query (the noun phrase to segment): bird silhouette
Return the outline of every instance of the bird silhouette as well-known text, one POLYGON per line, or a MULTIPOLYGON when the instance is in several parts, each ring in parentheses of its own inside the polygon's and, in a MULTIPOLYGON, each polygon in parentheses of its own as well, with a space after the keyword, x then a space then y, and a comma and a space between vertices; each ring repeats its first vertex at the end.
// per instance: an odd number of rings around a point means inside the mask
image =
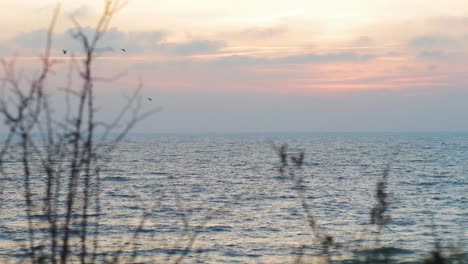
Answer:
POLYGON ((62 50, 63 52, 63 54, 67 54, 67 50, 62 50))
POLYGON ((121 50, 122 52, 126 52, 126 49, 122 48, 121 50))
POLYGON ((151 101, 152 101, 152 99, 148 97, 148 100, 151 101))

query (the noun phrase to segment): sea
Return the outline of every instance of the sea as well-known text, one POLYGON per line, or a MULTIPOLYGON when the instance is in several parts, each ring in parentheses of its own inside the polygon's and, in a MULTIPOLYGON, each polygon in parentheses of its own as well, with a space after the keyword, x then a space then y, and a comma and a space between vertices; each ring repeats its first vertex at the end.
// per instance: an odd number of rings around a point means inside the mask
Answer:
MULTIPOLYGON (((382 248, 397 262, 403 263, 424 259, 438 245, 448 252, 467 252, 468 238, 466 231, 468 227, 468 133, 255 133, 219 134, 133 134, 128 136, 113 150, 102 157, 100 202, 101 207, 99 243, 103 248, 101 256, 113 257, 117 251, 132 255, 141 263, 161 263, 175 261, 182 256, 182 263, 294 263, 301 259, 308 263, 320 263, 325 255, 343 261, 364 257, 377 247, 382 248), (376 192, 378 182, 385 176, 388 207, 384 214, 392 219, 382 227, 371 223, 370 212, 379 202, 376 192), (304 161, 301 167, 289 162, 281 174, 281 161, 276 149, 283 144, 287 144, 287 154, 294 156, 304 152, 304 161), (320 236, 325 235, 333 239, 331 245, 326 253, 320 236), (314 229, 310 224, 310 218, 314 219, 314 229)), ((21 158, 11 154, 4 163, 7 173, 1 177, 0 240, 0 260, 14 263, 27 259, 28 235, 24 207, 24 182, 20 172, 21 158)), ((38 173, 34 179, 43 177, 38 173)))

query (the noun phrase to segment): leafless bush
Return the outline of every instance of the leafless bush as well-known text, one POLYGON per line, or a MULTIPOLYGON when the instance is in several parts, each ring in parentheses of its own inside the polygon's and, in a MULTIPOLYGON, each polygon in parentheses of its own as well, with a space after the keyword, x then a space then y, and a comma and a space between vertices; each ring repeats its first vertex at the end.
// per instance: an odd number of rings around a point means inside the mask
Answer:
POLYGON ((382 178, 377 182, 376 187, 375 195, 376 203, 371 210, 370 215, 370 223, 377 226, 379 233, 385 228, 385 226, 391 222, 391 217, 389 214, 389 195, 387 191, 388 178, 390 173, 394 158, 399 152, 394 152, 393 156, 386 166, 382 174, 382 178))
MULTIPOLYGON (((340 247, 339 243, 335 243, 334 238, 318 225, 310 206, 306 199, 306 187, 304 183, 304 175, 300 171, 304 163, 305 154, 303 151, 296 154, 288 154, 288 144, 283 144, 279 146, 272 144, 273 148, 280 159, 279 172, 282 177, 286 177, 291 180, 294 185, 294 189, 295 189, 307 222, 308 226, 320 245, 322 250, 321 254, 324 256, 324 261, 331 262, 331 250, 336 249, 340 247), (288 164, 288 157, 290 161, 292 165, 288 164)), ((304 253, 304 248, 303 246, 298 249, 298 256, 294 263, 302 263, 302 257, 304 253)))
POLYGON ((97 24, 93 36, 87 36, 78 21, 72 18, 75 25, 73 36, 83 47, 84 58, 70 57, 70 73, 78 72, 80 83, 75 86, 70 75, 68 85, 64 90, 67 104, 65 114, 56 113, 50 99, 53 90, 47 82, 56 63, 51 57, 52 36, 59 12, 60 6, 56 8, 48 31, 44 54, 41 57, 42 66, 39 75, 28 81, 17 74, 15 60, 1 60, 3 74, 1 81, 0 115, 9 132, 0 148, 0 173, 5 177, 4 158, 8 153, 18 153, 21 158, 21 172, 15 171, 15 177, 21 177, 23 182, 25 212, 27 220, 30 259, 33 264, 45 261, 53 263, 67 263, 73 258, 78 258, 81 263, 95 262, 99 252, 99 225, 102 212, 100 197, 101 193, 100 169, 103 157, 116 146, 136 123, 154 113, 156 109, 143 112, 138 87, 117 116, 112 122, 103 122, 95 119, 96 110, 94 93, 96 78, 93 72, 93 67, 100 42, 106 32, 113 17, 125 4, 115 0, 106 0, 104 11, 97 24), (38 227, 42 219, 46 219, 47 229, 44 233, 38 227), (79 251, 72 250, 72 244, 78 245, 79 251), (41 185, 32 184, 43 181, 41 185))
MULTIPOLYGON (((305 216, 305 218, 312 233, 317 239, 321 246, 322 250, 320 253, 324 262, 329 263, 334 261, 332 252, 336 255, 342 254, 343 245, 336 242, 333 237, 326 232, 323 227, 319 226, 306 199, 306 187, 304 183, 304 175, 300 171, 304 163, 305 152, 301 152, 294 154, 288 153, 288 144, 283 144, 279 146, 273 144, 273 148, 279 159, 279 172, 282 177, 292 181, 305 216)), ((378 182, 376 186, 375 195, 376 203, 370 212, 370 224, 377 226, 378 232, 376 239, 376 246, 374 251, 378 253, 380 246, 380 234, 386 226, 391 220, 389 213, 389 195, 387 191, 388 178, 391 170, 394 159, 398 152, 396 151, 386 166, 383 172, 382 177, 378 182)), ((378 256, 371 256, 363 260, 358 259, 352 260, 352 263, 389 263, 387 258, 383 259, 378 256)), ((301 246, 298 251, 295 263, 302 263, 305 247, 301 246)))

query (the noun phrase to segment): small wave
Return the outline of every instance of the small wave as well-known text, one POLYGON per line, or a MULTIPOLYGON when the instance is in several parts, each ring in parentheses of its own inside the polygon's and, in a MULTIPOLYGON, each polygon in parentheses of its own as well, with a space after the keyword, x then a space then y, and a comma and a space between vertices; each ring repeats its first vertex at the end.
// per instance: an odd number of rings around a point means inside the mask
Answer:
POLYGON ((416 185, 423 186, 433 186, 441 184, 440 182, 420 182, 416 185))
POLYGON ((259 227, 260 231, 261 230, 267 231, 275 233, 277 232, 280 232, 280 229, 268 226, 269 227, 265 226, 259 227))
POLYGON ((242 163, 237 163, 230 165, 233 167, 237 167, 235 168, 240 167, 244 167, 248 165, 246 162, 240 162, 242 163))
POLYGON ((142 208, 138 206, 123 206, 124 209, 131 210, 139 210, 142 208))
POLYGON ((218 225, 214 226, 212 226, 204 227, 202 231, 205 232, 229 232, 233 230, 234 229, 230 226, 218 225))
POLYGON ((101 172, 126 172, 125 170, 119 169, 102 169, 101 172))
POLYGON ((380 248, 367 249, 356 252, 359 255, 368 256, 375 255, 379 255, 380 254, 388 256, 403 255, 412 254, 415 252, 414 251, 406 249, 393 247, 382 247, 380 248))
POLYGON ((3 164, 12 163, 16 163, 21 164, 21 160, 3 160, 2 162, 3 164))
POLYGON ((161 162, 159 160, 152 158, 150 159, 143 159, 143 161, 148 162, 161 162))
POLYGON ((115 197, 128 198, 137 198, 137 195, 125 194, 110 192, 109 191, 109 196, 115 197))
POLYGON ((200 248, 189 250, 191 249, 184 249, 176 248, 172 249, 162 248, 154 248, 156 249, 146 250, 142 250, 138 252, 143 253, 147 253, 151 254, 152 253, 156 253, 170 255, 179 255, 193 253, 199 253, 197 254, 204 253, 214 252, 218 251, 214 248, 200 248))
POLYGON ((164 172, 150 172, 149 175, 167 175, 170 173, 164 172))
POLYGON ((416 159, 411 159, 413 160, 409 160, 406 162, 413 163, 422 163, 424 162, 431 163, 435 161, 433 160, 417 159, 416 159))
POLYGON ((171 249, 158 248, 151 250, 151 253, 161 253, 169 255, 183 255, 188 254, 193 251, 192 250, 186 249, 171 249))
POLYGON ((103 178, 104 181, 109 181, 124 182, 128 181, 129 179, 125 177, 117 176, 108 176, 103 178))
POLYGON ((8 177, 9 176, 5 177, 0 177, 0 181, 11 182, 16 181, 19 179, 12 177, 8 177))
POLYGON ((258 258, 262 257, 262 255, 256 254, 247 254, 239 252, 231 251, 225 251, 223 255, 230 257, 243 257, 254 258, 258 258))
POLYGON ((195 193, 197 193, 202 192, 206 190, 207 189, 201 186, 195 186, 193 187, 192 187, 191 191, 195 193))

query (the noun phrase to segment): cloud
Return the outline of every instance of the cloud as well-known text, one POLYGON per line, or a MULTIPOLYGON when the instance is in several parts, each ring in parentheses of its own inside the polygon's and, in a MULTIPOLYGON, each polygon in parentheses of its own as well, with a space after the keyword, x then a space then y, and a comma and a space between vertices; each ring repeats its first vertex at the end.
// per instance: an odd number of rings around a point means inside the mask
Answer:
POLYGON ((10 55, 11 53, 10 48, 7 46, 1 43, 0 44, 0 56, 3 55, 10 55))
MULTIPOLYGON (((163 41, 167 34, 165 31, 148 31, 124 32, 116 28, 111 28, 105 33, 103 38, 99 43, 99 48, 112 48, 118 50, 121 48, 125 48, 129 51, 136 52, 136 53, 151 49, 158 45, 163 41)), ((37 49, 42 49, 46 40, 47 30, 43 29, 40 29, 29 32, 20 34, 14 37, 10 42, 12 45, 34 50, 37 49)), ((73 36, 76 32, 76 29, 70 29, 64 32, 53 34, 53 48, 60 49, 66 49, 74 52, 78 52, 82 51, 82 46, 80 42, 76 40, 73 36)), ((93 36, 96 30, 90 27, 83 28, 83 32, 89 39, 93 36)))
POLYGON ((370 61, 378 57, 373 54, 360 54, 352 52, 341 52, 339 53, 331 53, 319 54, 311 53, 273 58, 257 57, 252 56, 236 55, 220 57, 201 61, 190 58, 191 59, 178 59, 166 61, 163 64, 167 66, 164 66, 160 63, 138 63, 135 67, 142 70, 147 69, 152 69, 153 67, 168 67, 172 69, 179 67, 191 67, 194 69, 206 69, 210 70, 227 69, 233 69, 233 68, 246 70, 253 67, 281 67, 295 64, 298 65, 316 65, 333 63, 350 62, 362 63, 370 61))
POLYGON ((225 44, 221 42, 217 41, 207 40, 194 40, 184 43, 163 43, 157 47, 158 52, 161 52, 166 54, 179 55, 190 55, 201 54, 212 53, 217 51, 221 48, 225 46, 225 44))
POLYGON ((418 59, 427 60, 436 60, 443 61, 458 62, 462 62, 466 61, 466 54, 462 52, 453 52, 437 50, 425 50, 418 53, 417 56, 418 59))
POLYGON ((123 48, 135 53, 151 50, 158 45, 164 40, 167 35, 167 33, 163 31, 147 31, 125 32, 121 31, 115 28, 108 30, 102 42, 107 45, 118 49, 123 48))
MULTIPOLYGON (((226 45, 222 42, 213 40, 197 39, 184 42, 169 42, 166 40, 168 33, 164 31, 135 31, 125 32, 116 28, 112 28, 107 31, 99 42, 99 49, 104 50, 118 50, 124 48, 133 54, 143 53, 184 56, 200 54, 214 53, 226 45)), ((42 49, 46 40, 47 33, 47 29, 41 29, 19 34, 9 41, 11 45, 37 52, 42 49)), ((72 36, 77 33, 76 29, 68 29, 67 31, 53 34, 53 47, 59 50, 64 49, 78 53, 82 51, 82 44, 72 36)), ((86 27, 81 30, 88 38, 93 38, 95 31, 92 27, 86 27)))
POLYGON ((277 37, 284 34, 288 32, 287 28, 283 26, 279 26, 277 27, 260 27, 250 28, 233 33, 233 35, 238 36, 236 37, 255 39, 265 39, 270 38, 277 37))
POLYGON ((366 54, 362 55, 352 52, 340 52, 336 53, 316 54, 305 54, 293 56, 284 57, 277 60, 279 62, 285 63, 300 64, 308 64, 338 62, 348 61, 355 62, 364 62, 376 58, 376 56, 372 54, 366 54))
POLYGON ((404 57, 413 56, 421 59, 430 56, 435 57, 436 55, 441 58, 441 54, 435 54, 440 52, 449 53, 457 52, 464 53, 468 53, 468 17, 464 16, 439 16, 437 17, 416 18, 403 21, 397 21, 390 23, 375 24, 367 27, 360 31, 361 36, 354 40, 354 44, 369 44, 369 41, 375 41, 371 46, 386 46, 395 52, 402 53, 404 57), (366 36, 372 36, 373 40, 366 39, 366 36))
POLYGON ((207 63, 222 66, 253 66, 257 65, 266 64, 270 62, 270 60, 266 58, 254 57, 249 56, 233 55, 234 56, 230 56, 218 58, 215 59, 207 62, 207 63))
POLYGON ((40 30, 35 30, 30 32, 24 33, 22 33, 14 37, 11 41, 13 44, 21 46, 21 47, 34 48, 45 43, 47 35, 47 30, 43 29, 38 29, 40 30))
POLYGON ((444 35, 424 35, 422 36, 418 36, 411 39, 409 41, 408 46, 414 48, 421 48, 426 49, 441 48, 454 47, 457 43, 457 39, 444 35))
POLYGON ((318 64, 338 62, 365 62, 377 58, 377 56, 372 54, 360 54, 353 52, 339 52, 335 53, 326 53, 322 54, 310 53, 289 56, 274 58, 265 58, 245 56, 232 56, 216 59, 214 62, 216 63, 230 64, 257 65, 271 65, 302 64, 318 64))
POLYGON ((351 42, 351 46, 360 47, 365 46, 369 46, 373 44, 374 40, 371 38, 367 36, 360 36, 351 42))
POLYGON ((68 13, 69 15, 78 20, 84 20, 93 17, 95 14, 90 6, 86 5, 83 5, 79 7, 68 13))
POLYGON ((459 17, 455 16, 436 16, 438 17, 433 17, 429 18, 426 22, 426 27, 434 31, 439 32, 461 33, 467 33, 468 31, 468 17, 462 16, 459 17))
POLYGON ((461 62, 461 60, 466 58, 468 54, 468 35, 460 33, 458 34, 438 34, 434 33, 434 34, 419 35, 410 39, 407 44, 410 53, 415 55, 416 58, 423 60, 435 60, 455 62, 461 62))
POLYGON ((444 60, 450 57, 448 53, 447 52, 439 51, 421 51, 417 56, 418 58, 423 59, 436 59, 440 60, 440 59, 444 60))
MULTIPOLYGON (((144 75, 149 75, 154 82, 148 85, 160 89, 170 89, 181 90, 185 89, 208 90, 215 90, 220 89, 233 91, 238 90, 267 91, 276 93, 286 89, 298 92, 306 90, 313 91, 321 90, 322 86, 331 88, 347 88, 346 84, 349 80, 358 78, 348 66, 344 67, 342 63, 349 63, 361 68, 355 71, 359 74, 364 71, 368 75, 367 68, 372 68, 371 63, 378 63, 370 61, 375 55, 360 54, 349 52, 344 53, 316 54, 307 54, 274 58, 268 58, 248 56, 238 56, 219 57, 207 60, 199 60, 191 58, 174 59, 166 61, 142 62, 133 65, 134 69, 144 75), (332 76, 329 80, 327 76, 332 76)), ((353 87, 360 87, 362 83, 353 83, 353 87)), ((366 83, 363 87, 371 86, 366 83)))
POLYGON ((437 70, 438 66, 436 65, 430 65, 427 67, 427 71, 429 72, 433 72, 437 70))

